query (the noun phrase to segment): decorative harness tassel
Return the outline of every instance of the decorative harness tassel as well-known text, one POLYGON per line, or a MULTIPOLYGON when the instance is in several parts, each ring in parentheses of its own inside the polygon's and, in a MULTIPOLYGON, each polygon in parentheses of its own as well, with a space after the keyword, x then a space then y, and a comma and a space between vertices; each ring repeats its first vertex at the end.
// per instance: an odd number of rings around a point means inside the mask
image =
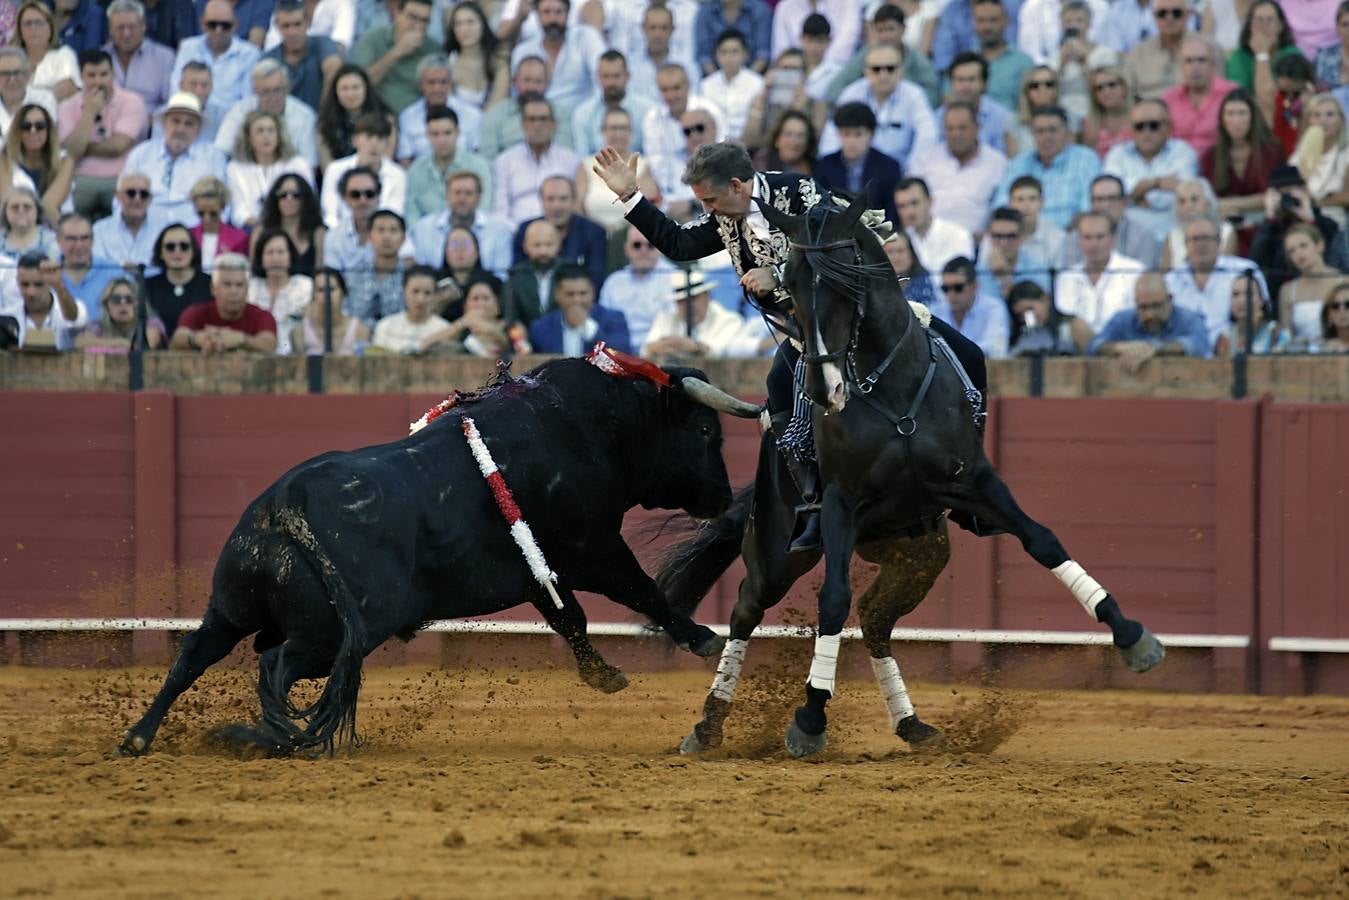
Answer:
POLYGON ((496 503, 527 563, 535 580, 545 587, 557 608, 563 610, 563 603, 555 586, 557 575, 548 565, 531 531, 482 438, 473 419, 466 416, 462 418, 462 426, 468 444, 482 475, 489 485, 496 503))

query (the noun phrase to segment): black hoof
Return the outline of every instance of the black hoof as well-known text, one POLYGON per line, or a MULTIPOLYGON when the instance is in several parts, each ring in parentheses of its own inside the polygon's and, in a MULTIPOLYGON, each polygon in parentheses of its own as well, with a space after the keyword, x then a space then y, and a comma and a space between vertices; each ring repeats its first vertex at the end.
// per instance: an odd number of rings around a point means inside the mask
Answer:
POLYGON ((919 746, 941 738, 941 731, 921 721, 917 716, 913 715, 905 718, 900 721, 896 729, 896 735, 911 746, 919 746))
POLYGON ((128 730, 124 735, 123 741, 114 751, 114 756, 119 758, 130 757, 138 757, 146 754, 149 749, 149 742, 143 737, 128 730))
POLYGON ((705 626, 697 626, 699 637, 685 646, 688 651, 700 657, 705 658, 720 656, 726 644, 726 640, 705 626))
POLYGON ((1144 673, 1162 662, 1165 656, 1165 648, 1160 642, 1150 631, 1143 629, 1141 637, 1129 647, 1118 648, 1128 667, 1135 673, 1144 673))

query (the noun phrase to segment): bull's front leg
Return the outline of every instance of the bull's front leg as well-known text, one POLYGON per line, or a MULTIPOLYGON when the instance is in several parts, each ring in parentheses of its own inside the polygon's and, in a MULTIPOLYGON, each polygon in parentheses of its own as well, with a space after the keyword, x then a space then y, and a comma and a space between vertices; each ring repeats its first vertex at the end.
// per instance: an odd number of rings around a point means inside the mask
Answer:
POLYGON ((621 671, 607 662, 589 640, 585 613, 573 593, 565 589, 559 589, 559 595, 563 601, 563 609, 558 609, 549 598, 533 603, 550 627, 566 640, 575 657, 581 679, 588 685, 605 693, 614 693, 628 686, 628 679, 621 671))
POLYGON ((726 641, 710 629, 671 609, 656 583, 645 573, 627 545, 618 539, 609 547, 591 548, 585 572, 570 574, 569 582, 578 589, 599 593, 651 620, 662 628, 676 645, 701 657, 720 656, 726 641))

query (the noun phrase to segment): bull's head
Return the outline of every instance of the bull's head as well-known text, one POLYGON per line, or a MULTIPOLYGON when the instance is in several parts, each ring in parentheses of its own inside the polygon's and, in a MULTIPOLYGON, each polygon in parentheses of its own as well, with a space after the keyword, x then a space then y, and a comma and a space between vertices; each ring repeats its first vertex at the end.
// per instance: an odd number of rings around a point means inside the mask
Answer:
POLYGON ((672 368, 665 370, 671 375, 670 422, 656 460, 651 461, 657 473, 643 505, 649 508, 683 509, 694 517, 707 518, 721 515, 730 506, 732 494, 722 454, 722 432, 718 412, 743 418, 757 418, 762 408, 741 400, 712 385, 704 373, 696 369, 672 368))

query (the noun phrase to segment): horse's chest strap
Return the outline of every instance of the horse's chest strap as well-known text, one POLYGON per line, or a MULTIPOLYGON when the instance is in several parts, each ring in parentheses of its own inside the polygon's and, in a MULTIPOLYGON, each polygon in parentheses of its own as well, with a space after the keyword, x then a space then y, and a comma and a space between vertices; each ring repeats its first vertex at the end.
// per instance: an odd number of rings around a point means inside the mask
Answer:
POLYGON ((935 354, 930 352, 929 363, 922 381, 906 413, 902 416, 898 416, 866 393, 860 393, 859 398, 894 426, 899 435, 909 437, 917 432, 916 416, 930 388, 935 376, 937 361, 935 354))

